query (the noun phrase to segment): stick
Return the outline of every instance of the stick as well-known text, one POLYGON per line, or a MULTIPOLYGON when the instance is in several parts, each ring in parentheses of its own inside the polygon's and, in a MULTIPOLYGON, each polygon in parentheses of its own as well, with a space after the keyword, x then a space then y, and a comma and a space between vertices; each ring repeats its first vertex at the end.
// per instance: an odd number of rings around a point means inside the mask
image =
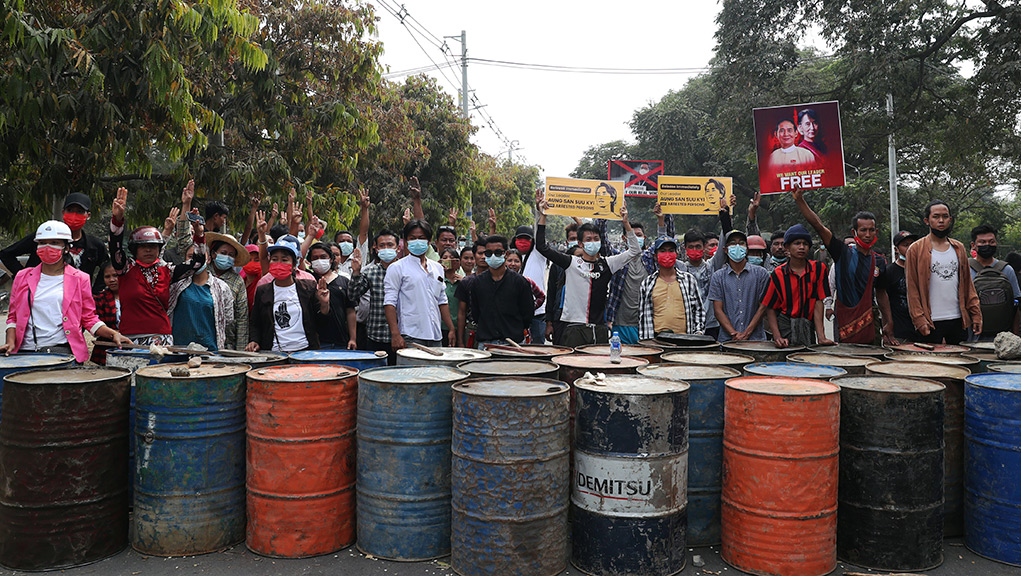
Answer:
POLYGON ((503 345, 491 344, 487 344, 485 349, 489 350, 493 349, 512 353, 513 354, 525 356, 529 355, 536 356, 541 356, 547 354, 541 351, 530 350, 524 347, 516 347, 518 348, 503 345))
POLYGON ((504 339, 514 347, 519 349, 522 348, 518 343, 509 338, 504 339))
POLYGON ((931 351, 935 350, 935 346, 930 344, 924 343, 915 343, 916 347, 931 351))
POLYGON ((413 342, 406 342, 407 346, 415 348, 426 352, 434 356, 443 356, 443 353, 437 351, 432 348, 413 342))

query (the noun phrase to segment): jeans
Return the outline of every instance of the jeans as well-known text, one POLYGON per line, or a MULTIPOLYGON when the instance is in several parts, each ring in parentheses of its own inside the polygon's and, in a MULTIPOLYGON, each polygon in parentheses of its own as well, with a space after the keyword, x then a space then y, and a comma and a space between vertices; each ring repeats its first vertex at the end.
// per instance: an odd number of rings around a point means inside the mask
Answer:
POLYGON ((959 317, 955 319, 935 321, 933 323, 935 327, 930 332, 928 336, 924 336, 917 332, 915 341, 920 342, 934 344, 940 344, 945 343, 949 345, 957 345, 965 339, 966 332, 959 317))
POLYGON ((538 314, 533 317, 530 327, 531 344, 535 344, 537 345, 545 343, 545 331, 546 327, 545 320, 545 314, 538 314))

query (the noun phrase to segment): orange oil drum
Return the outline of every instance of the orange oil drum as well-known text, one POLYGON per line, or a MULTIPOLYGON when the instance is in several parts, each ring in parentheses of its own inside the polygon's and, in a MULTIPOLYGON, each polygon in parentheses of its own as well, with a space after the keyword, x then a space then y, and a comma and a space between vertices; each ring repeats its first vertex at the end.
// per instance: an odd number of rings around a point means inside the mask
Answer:
POLYGON ((248 373, 247 408, 247 547, 256 553, 272 557, 299 558, 332 553, 355 542, 355 500, 356 456, 355 441, 358 370, 338 365, 302 365, 298 364, 255 369, 248 373))
POLYGON ((725 392, 725 418, 723 460, 722 517, 722 557, 729 565, 748 573, 773 576, 822 576, 836 568, 836 546, 840 395, 838 386, 816 380, 781 377, 742 377, 727 380, 725 392))

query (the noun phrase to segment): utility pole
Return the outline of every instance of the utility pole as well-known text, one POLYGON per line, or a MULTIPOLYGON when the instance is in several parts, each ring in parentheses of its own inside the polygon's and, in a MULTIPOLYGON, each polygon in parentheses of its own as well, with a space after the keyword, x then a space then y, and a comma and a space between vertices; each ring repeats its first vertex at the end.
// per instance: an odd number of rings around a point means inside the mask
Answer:
MULTIPOLYGON (((890 206, 891 246, 894 237, 900 229, 899 220, 899 205, 897 181, 897 163, 895 143, 893 127, 894 113, 894 101, 892 92, 887 93, 887 111, 890 124, 888 140, 888 150, 890 206)), ((895 254, 897 249, 893 245, 891 254, 895 254)))
POLYGON ((513 164, 513 152, 519 149, 515 146, 520 143, 518 140, 514 140, 509 143, 508 148, 508 162, 513 164))
POLYGON ((466 32, 462 29, 460 40, 462 49, 461 53, 462 75, 462 87, 461 96, 462 112, 464 119, 469 117, 468 79, 467 72, 468 65, 466 39, 466 32))

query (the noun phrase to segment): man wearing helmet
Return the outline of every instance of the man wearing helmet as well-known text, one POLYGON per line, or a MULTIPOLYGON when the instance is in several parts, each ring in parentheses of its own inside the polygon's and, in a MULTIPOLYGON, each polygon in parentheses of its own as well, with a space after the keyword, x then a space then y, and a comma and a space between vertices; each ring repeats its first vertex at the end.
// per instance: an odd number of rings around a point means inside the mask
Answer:
POLYGON ((118 189, 112 209, 113 214, 110 226, 109 249, 112 263, 119 276, 119 293, 122 307, 120 329, 140 346, 173 344, 172 328, 168 315, 172 269, 160 256, 164 243, 163 235, 153 226, 143 226, 133 229, 128 238, 128 253, 124 251, 125 214, 128 191, 123 187, 118 189))
POLYGON ((73 239, 72 230, 64 222, 48 221, 39 226, 34 237, 37 246, 35 255, 41 264, 20 271, 14 279, 11 303, 7 322, 5 343, 0 348, 0 353, 7 354, 18 352, 49 352, 73 354, 78 363, 84 363, 89 357, 88 348, 82 330, 88 330, 96 337, 113 340, 120 344, 131 344, 130 340, 110 328, 97 317, 88 274, 67 265, 70 245, 73 239))

